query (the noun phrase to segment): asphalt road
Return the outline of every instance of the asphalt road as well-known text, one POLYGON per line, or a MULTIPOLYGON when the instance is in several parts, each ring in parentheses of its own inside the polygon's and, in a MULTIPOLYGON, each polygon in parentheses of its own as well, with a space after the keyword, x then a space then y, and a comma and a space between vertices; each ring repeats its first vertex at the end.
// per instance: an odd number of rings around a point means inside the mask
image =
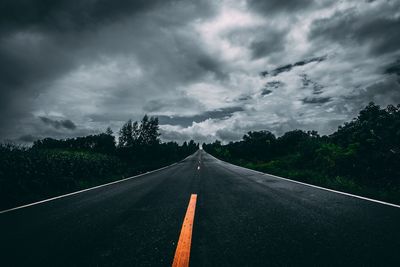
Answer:
POLYGON ((182 223, 191 193, 198 194, 194 223, 190 266, 356 266, 400 266, 400 209, 394 207, 310 187, 262 174, 217 160, 200 150, 186 159, 165 169, 121 182, 24 208, 0 214, 0 266, 171 266, 182 223))

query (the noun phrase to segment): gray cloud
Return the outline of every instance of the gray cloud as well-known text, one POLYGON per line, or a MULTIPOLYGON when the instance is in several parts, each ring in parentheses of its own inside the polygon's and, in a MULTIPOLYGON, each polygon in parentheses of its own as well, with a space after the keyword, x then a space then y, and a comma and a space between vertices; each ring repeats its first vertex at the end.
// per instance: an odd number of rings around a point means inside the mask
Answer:
POLYGON ((254 59, 258 59, 269 55, 278 52, 283 51, 285 48, 286 33, 285 32, 277 31, 271 31, 266 33, 265 32, 265 37, 262 39, 257 39, 253 41, 250 45, 250 48, 252 52, 252 58, 254 59))
POLYGON ((18 141, 21 141, 25 143, 31 143, 41 138, 28 134, 27 135, 23 135, 18 138, 18 141))
POLYGON ((235 112, 239 112, 244 110, 242 107, 238 106, 237 107, 233 107, 223 108, 215 110, 204 112, 200 114, 192 116, 158 116, 160 123, 161 124, 178 125, 183 127, 187 127, 191 125, 192 125, 193 122, 200 122, 204 121, 208 119, 226 119, 231 117, 235 112))
POLYGON ((0 5, 0 24, 3 30, 12 30, 16 28, 39 28, 54 31, 80 31, 87 28, 92 28, 104 23, 109 23, 122 17, 147 10, 166 1, 154 0, 124 0, 116 2, 112 2, 105 0, 85 0, 77 2, 65 0, 44 2, 39 0, 24 1, 18 0, 3 0, 0 5))
POLYGON ((243 130, 235 130, 221 129, 216 132, 216 138, 217 136, 218 140, 222 140, 226 142, 240 140, 243 136, 244 135, 243 130))
POLYGON ((400 103, 400 85, 397 80, 395 76, 393 76, 388 79, 383 80, 375 82, 367 86, 352 96, 352 101, 364 103, 368 101, 373 101, 378 104, 383 105, 393 104, 395 105, 400 103))
POLYGON ((288 72, 292 70, 293 68, 306 65, 310 63, 316 62, 318 63, 323 61, 327 59, 327 56, 322 56, 318 57, 315 57, 299 61, 295 62, 296 63, 284 65, 270 71, 265 71, 261 72, 261 75, 265 77, 266 75, 276 76, 284 72, 288 72))
POLYGON ((399 76, 400 76, 400 59, 398 59, 398 60, 390 64, 385 70, 385 74, 395 74, 399 76))
MULTIPOLYGON (((175 34, 175 37, 189 40, 189 35, 178 33, 171 34, 178 23, 188 22, 199 16, 207 15, 213 12, 203 0, 193 3, 177 1, 128 1, 113 3, 108 1, 98 0, 96 1, 82 1, 77 4, 70 1, 59 1, 45 4, 41 1, 1 1, 0 6, 0 112, 4 115, 0 119, 0 134, 2 138, 12 135, 13 130, 40 107, 49 109, 49 106, 44 106, 39 103, 38 96, 51 95, 56 101, 67 93, 54 83, 78 71, 83 67, 96 66, 120 56, 130 56, 140 63, 147 62, 141 66, 149 76, 159 75, 152 84, 148 82, 141 89, 152 93, 149 87, 171 86, 198 78, 211 71, 221 78, 225 75, 216 61, 209 57, 197 44, 185 41, 181 42, 169 38, 175 34), (173 16, 166 9, 181 5, 183 13, 173 16), (174 54, 191 53, 182 63, 174 54), (160 64, 159 57, 165 57, 165 61, 176 67, 172 68, 160 64), (173 27, 166 31, 151 24, 163 24, 163 27, 173 27), (153 14, 154 10, 163 7, 167 11, 153 14), (201 64, 198 65, 188 61, 196 57, 201 64), (180 70, 176 66, 182 66, 180 70)), ((116 102, 122 106, 124 100, 130 101, 134 84, 124 85, 114 83, 123 96, 118 97, 117 92, 111 97, 104 99, 104 103, 114 107, 116 102)), ((89 89, 79 84, 83 92, 89 89)), ((66 116, 73 116, 74 111, 70 111, 66 116)))
POLYGON ((277 12, 293 12, 303 10, 311 7, 317 2, 313 0, 289 0, 285 1, 275 0, 264 1, 254 0, 247 0, 247 4, 248 4, 250 8, 254 9, 257 12, 262 12, 268 14, 273 14, 277 12))
POLYGON ((331 97, 307 97, 303 99, 302 98, 302 102, 305 104, 323 104, 331 101, 331 97))
POLYGON ((204 71, 213 73, 216 77, 217 78, 222 80, 228 78, 228 74, 224 71, 224 68, 221 62, 219 62, 214 58, 213 58, 209 55, 199 55, 196 62, 199 67, 204 71))
POLYGON ((280 81, 276 80, 274 80, 266 83, 264 87, 261 91, 261 95, 264 96, 271 94, 273 91, 274 90, 279 88, 285 85, 284 84, 284 83, 280 81))
POLYGON ((247 101, 252 99, 253 97, 250 95, 244 94, 240 96, 236 99, 239 101, 247 101))
POLYGON ((379 55, 399 51, 400 37, 398 33, 400 26, 400 18, 394 15, 393 10, 398 10, 400 7, 399 1, 384 1, 382 8, 378 11, 375 9, 371 9, 366 12, 360 12, 358 8, 353 8, 348 10, 335 12, 331 17, 317 20, 313 24, 308 38, 313 39, 317 38, 326 42, 337 42, 345 45, 348 44, 365 45, 369 46, 371 52, 375 55, 379 55))
POLYGON ((278 134, 296 128, 317 130, 327 134, 341 123, 353 116, 371 100, 383 105, 399 102, 399 34, 398 1, 333 1, 329 0, 301 1, 264 1, 248 0, 244 6, 242 2, 228 0, 214 1, 208 0, 194 1, 126 0, 110 2, 105 0, 62 1, 15 1, 7 0, 0 3, 0 121, 0 139, 12 139, 22 142, 30 142, 37 137, 52 137, 63 138, 96 133, 110 126, 116 131, 126 119, 140 120, 145 113, 161 116, 163 140, 185 140, 212 141, 218 138, 228 141, 241 137, 246 131, 266 129, 278 134))
POLYGON ((274 81, 270 81, 265 84, 266 89, 267 88, 276 89, 285 85, 284 84, 282 81, 276 80, 272 80, 274 81))
POLYGON ((75 124, 70 120, 55 120, 45 117, 40 116, 39 118, 44 124, 49 125, 56 129, 64 128, 70 130, 74 130, 77 128, 75 124))
POLYGON ((263 96, 268 95, 272 93, 272 90, 265 88, 263 88, 261 92, 262 97, 263 96))
POLYGON ((306 74, 301 74, 300 76, 302 80, 302 84, 303 88, 311 88, 313 92, 313 94, 315 94, 317 95, 322 93, 323 91, 323 86, 317 82, 310 79, 308 75, 306 74))
POLYGON ((160 129, 161 137, 162 140, 168 141, 172 140, 178 142, 178 143, 182 143, 185 141, 193 140, 206 142, 210 142, 215 140, 215 137, 209 136, 211 135, 206 136, 199 133, 191 133, 176 131, 166 131, 162 129, 160 129))
POLYGON ((180 109, 193 109, 195 110, 203 108, 200 102, 195 99, 193 99, 185 97, 175 97, 177 98, 167 99, 161 99, 151 100, 146 103, 142 109, 146 112, 158 113, 163 111, 167 111, 173 108, 180 109))
POLYGON ((268 27, 256 25, 247 25, 249 26, 235 28, 227 30, 223 35, 225 37, 233 44, 239 46, 247 47, 251 54, 251 58, 254 60, 269 57, 272 55, 277 54, 284 51, 286 47, 286 43, 287 39, 288 31, 287 27, 283 26, 277 27, 268 27))

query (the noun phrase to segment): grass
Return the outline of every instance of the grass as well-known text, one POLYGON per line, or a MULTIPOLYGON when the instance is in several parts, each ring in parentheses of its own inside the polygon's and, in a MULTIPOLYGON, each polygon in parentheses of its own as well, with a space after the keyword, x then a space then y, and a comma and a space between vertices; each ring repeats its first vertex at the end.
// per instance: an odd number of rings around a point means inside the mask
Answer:
POLYGON ((232 163, 251 169, 291 179, 302 182, 335 190, 362 196, 387 202, 396 204, 400 204, 400 188, 392 185, 380 185, 358 181, 349 177, 338 176, 330 177, 313 170, 295 169, 284 161, 276 160, 266 162, 260 162, 256 163, 252 162, 244 162, 237 161, 232 163))

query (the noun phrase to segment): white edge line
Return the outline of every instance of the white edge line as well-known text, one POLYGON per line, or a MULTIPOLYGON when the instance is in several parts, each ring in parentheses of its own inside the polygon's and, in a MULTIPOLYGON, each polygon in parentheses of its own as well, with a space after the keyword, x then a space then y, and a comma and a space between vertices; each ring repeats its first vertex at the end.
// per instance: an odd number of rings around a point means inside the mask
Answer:
POLYGON ((144 175, 150 174, 155 172, 160 171, 169 167, 171 167, 185 160, 189 157, 192 155, 190 155, 184 159, 177 162, 161 168, 143 173, 130 177, 119 180, 104 184, 89 188, 77 191, 62 195, 47 199, 28 204, 1 211, 0 210, 0 214, 6 213, 12 211, 20 209, 39 204, 66 197, 95 189, 122 182, 130 179, 137 178, 144 175))
POLYGON ((222 162, 241 168, 255 172, 266 176, 270 176, 287 181, 307 186, 315 188, 322 190, 328 191, 344 195, 373 202, 398 208, 400 208, 400 205, 398 205, 391 203, 386 202, 365 197, 348 193, 331 189, 326 188, 306 183, 301 182, 294 180, 289 179, 266 173, 265 173, 247 168, 240 166, 227 162, 226 162, 215 157, 208 153, 210 155, 216 159, 222 162))

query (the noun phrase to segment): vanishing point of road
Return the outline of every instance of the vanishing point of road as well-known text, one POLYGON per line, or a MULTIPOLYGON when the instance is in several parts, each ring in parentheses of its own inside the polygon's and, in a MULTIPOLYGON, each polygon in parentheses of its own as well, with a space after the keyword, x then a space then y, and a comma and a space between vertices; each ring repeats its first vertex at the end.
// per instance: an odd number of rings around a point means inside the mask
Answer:
POLYGON ((181 233, 191 239, 190 266, 400 266, 400 208, 305 185, 242 168, 216 159, 201 149, 184 160, 163 169, 119 182, 22 208, 0 213, 0 266, 171 266, 181 233), (194 220, 185 234, 183 225, 184 217, 194 220))

